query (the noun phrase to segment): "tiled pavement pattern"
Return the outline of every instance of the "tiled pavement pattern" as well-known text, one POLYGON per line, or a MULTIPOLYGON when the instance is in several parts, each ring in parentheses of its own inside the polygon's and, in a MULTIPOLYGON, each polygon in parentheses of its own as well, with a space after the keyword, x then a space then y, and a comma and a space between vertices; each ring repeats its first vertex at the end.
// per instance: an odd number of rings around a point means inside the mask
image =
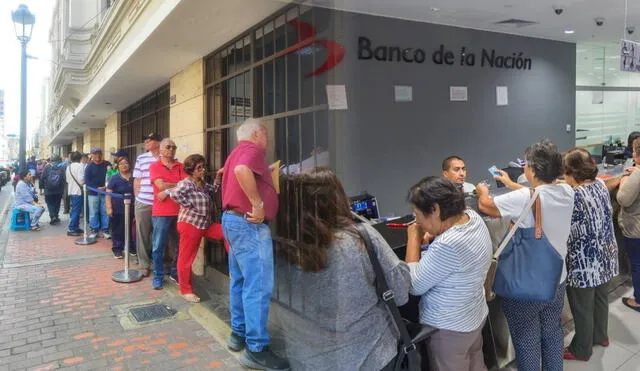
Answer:
POLYGON ((242 370, 233 356, 188 314, 189 305, 174 294, 175 290, 153 291, 148 278, 134 284, 119 284, 111 281, 111 273, 121 269, 124 261, 113 259, 110 250, 110 241, 99 240, 97 244, 86 246, 75 245, 72 238, 64 235, 65 221, 59 226, 49 226, 45 215, 43 219, 44 230, 40 232, 10 232, 5 239, 7 226, 3 226, 5 233, 0 233, 0 244, 6 243, 5 259, 0 272, 0 370, 35 369, 119 370, 136 369, 173 370, 178 369, 201 370, 211 369, 226 370, 242 370), (160 301, 179 311, 178 320, 125 330, 120 322, 118 306, 147 303, 160 301))

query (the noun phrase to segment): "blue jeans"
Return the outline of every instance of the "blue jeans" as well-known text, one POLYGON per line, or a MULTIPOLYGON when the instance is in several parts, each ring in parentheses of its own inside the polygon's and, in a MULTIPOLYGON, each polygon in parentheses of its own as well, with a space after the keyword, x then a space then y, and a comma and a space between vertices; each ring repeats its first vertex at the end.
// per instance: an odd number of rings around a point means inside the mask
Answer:
POLYGON ((34 227, 38 225, 39 221, 39 219, 43 213, 45 209, 42 207, 29 204, 22 204, 24 205, 17 206, 15 207, 23 211, 25 211, 29 213, 30 220, 31 224, 31 227, 34 227))
POLYGON ((231 328, 234 333, 246 338, 246 348, 253 352, 262 351, 270 342, 267 326, 269 307, 274 285, 274 271, 273 244, 269 227, 265 224, 253 224, 240 217, 224 212, 222 219, 223 232, 230 245, 229 261, 231 328))
POLYGON ((76 232, 79 228, 80 214, 83 208, 83 197, 80 195, 70 195, 71 210, 70 213, 70 222, 68 227, 68 231, 72 232, 76 232))
POLYGON ((177 216, 152 216, 152 225, 153 229, 152 236, 152 259, 154 267, 154 277, 162 279, 164 276, 164 255, 165 249, 168 244, 168 240, 172 239, 170 246, 174 249, 174 258, 171 264, 171 276, 177 277, 177 265, 178 253, 177 242, 178 238, 177 227, 177 216))
POLYGON ((630 261, 631 269, 632 279, 634 290, 634 297, 636 301, 640 303, 640 239, 630 238, 624 237, 624 245, 628 256, 630 261))
POLYGON ((109 218, 106 212, 105 197, 101 195, 88 195, 89 220, 91 229, 96 232, 101 230, 104 232, 109 232, 109 218))

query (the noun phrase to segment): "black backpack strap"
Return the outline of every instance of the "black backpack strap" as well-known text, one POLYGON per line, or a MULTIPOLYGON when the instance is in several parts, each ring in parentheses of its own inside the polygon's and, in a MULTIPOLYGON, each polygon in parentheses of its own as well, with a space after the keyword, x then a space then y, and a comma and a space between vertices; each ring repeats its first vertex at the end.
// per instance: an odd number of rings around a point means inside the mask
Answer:
MULTIPOLYGON (((364 240, 365 244, 375 275, 375 284, 378 295, 382 300, 391 314, 394 321, 401 335, 401 354, 398 355, 394 370, 400 370, 400 364, 404 358, 417 350, 416 344, 412 340, 407 328, 394 299, 394 293, 389 287, 381 265, 376 254, 372 241, 366 228, 363 224, 357 223, 356 227, 359 233, 364 240)), ((412 363, 410 359, 410 364, 412 363)))

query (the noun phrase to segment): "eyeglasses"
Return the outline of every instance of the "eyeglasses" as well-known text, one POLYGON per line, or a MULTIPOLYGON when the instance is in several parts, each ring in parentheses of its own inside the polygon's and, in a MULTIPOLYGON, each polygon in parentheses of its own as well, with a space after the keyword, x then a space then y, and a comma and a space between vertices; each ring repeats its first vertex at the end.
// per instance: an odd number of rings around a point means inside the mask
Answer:
POLYGON ((174 145, 168 145, 164 147, 166 148, 164 149, 169 150, 176 150, 178 147, 174 145))
POLYGON ((202 164, 200 164, 195 167, 195 171, 204 170, 205 168, 206 167, 202 164))

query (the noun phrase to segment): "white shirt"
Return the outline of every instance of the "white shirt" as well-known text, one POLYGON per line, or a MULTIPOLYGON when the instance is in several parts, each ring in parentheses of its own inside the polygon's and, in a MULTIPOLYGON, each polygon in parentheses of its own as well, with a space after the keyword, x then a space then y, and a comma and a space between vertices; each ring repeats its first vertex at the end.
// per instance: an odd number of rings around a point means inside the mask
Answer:
MULTIPOLYGON (((574 201, 574 190, 568 184, 550 184, 538 186, 539 194, 542 210, 542 228, 550 243, 558 252, 564 261, 567 254, 567 243, 570 232, 574 201)), ((498 196, 494 198, 494 202, 501 214, 502 218, 509 219, 513 222, 517 220, 530 199, 530 188, 522 188, 503 195, 498 196)), ((530 228, 535 227, 533 213, 529 211, 529 215, 525 217, 521 226, 525 228, 530 228)), ((564 282, 567 276, 566 266, 563 263, 563 270, 560 282, 564 282)))
POLYGON ((475 185, 472 184, 467 182, 464 182, 463 185, 463 192, 466 193, 471 193, 476 189, 475 185))
POLYGON ((437 237, 421 255, 420 262, 408 264, 411 275, 411 294, 421 296, 420 305, 420 322, 441 329, 459 332, 469 332, 479 329, 489 313, 484 294, 484 283, 491 259, 492 244, 488 229, 481 217, 473 210, 464 210, 470 219, 466 224, 454 226, 437 237))
POLYGON ((67 166, 65 173, 65 178, 67 182, 68 186, 68 195, 82 195, 82 190, 81 186, 84 185, 84 172, 86 165, 78 162, 79 163, 72 163, 67 166), (76 179, 79 184, 76 183, 76 179))

